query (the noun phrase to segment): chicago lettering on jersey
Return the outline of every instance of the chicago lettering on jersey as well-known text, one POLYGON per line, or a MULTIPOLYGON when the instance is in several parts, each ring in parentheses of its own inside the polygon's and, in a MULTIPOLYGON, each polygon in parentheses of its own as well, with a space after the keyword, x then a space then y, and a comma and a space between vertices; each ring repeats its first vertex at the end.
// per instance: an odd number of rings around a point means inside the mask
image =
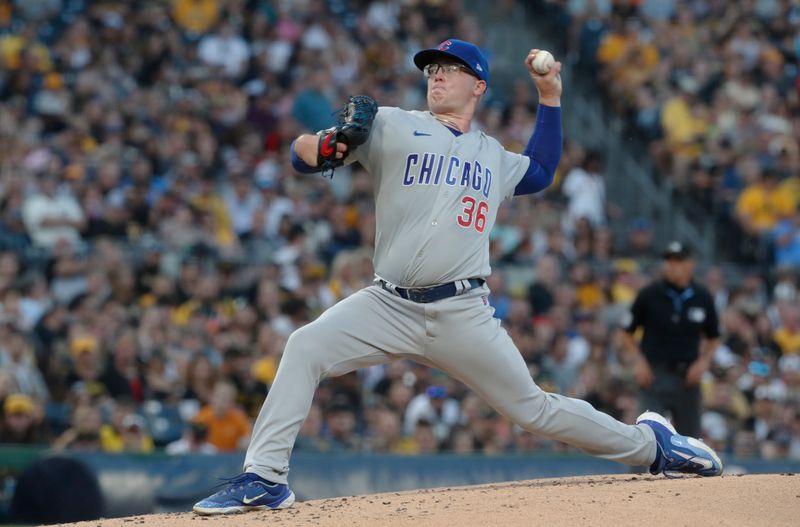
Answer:
POLYGON ((492 173, 490 169, 481 165, 478 160, 466 161, 456 156, 448 156, 441 154, 426 152, 424 153, 410 153, 406 158, 403 182, 403 186, 422 185, 439 185, 444 184, 450 186, 470 187, 482 193, 488 199, 492 180, 492 173))

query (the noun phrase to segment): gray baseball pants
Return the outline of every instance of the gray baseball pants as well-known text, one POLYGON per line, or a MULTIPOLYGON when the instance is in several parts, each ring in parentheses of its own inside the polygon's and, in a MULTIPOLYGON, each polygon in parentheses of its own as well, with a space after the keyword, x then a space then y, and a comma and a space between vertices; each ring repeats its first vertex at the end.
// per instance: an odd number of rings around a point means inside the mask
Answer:
POLYGON ((542 391, 531 378, 528 368, 516 347, 485 300, 490 292, 485 285, 461 295, 426 304, 420 304, 401 298, 376 285, 365 288, 331 307, 316 320, 294 332, 289 338, 273 384, 256 421, 244 465, 245 470, 277 483, 287 483, 290 456, 297 434, 310 409, 317 384, 325 377, 342 375, 359 368, 386 363, 396 359, 410 359, 444 371, 465 384, 500 413, 531 433, 577 447, 592 455, 636 466, 648 466, 654 461, 657 449, 653 431, 647 425, 627 425, 597 410, 584 401, 542 391))

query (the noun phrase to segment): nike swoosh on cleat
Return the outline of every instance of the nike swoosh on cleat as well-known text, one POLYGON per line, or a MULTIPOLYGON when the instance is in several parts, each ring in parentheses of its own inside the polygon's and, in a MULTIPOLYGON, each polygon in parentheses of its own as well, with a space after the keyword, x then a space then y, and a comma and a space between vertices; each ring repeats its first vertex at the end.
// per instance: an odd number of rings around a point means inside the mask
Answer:
POLYGON ((422 132, 415 130, 413 133, 414 136, 431 136, 432 134, 422 132))
POLYGON ((685 459, 703 466, 705 470, 713 469, 713 463, 710 461, 701 457, 696 456, 677 451, 674 452, 685 459))
POLYGON ((252 498, 249 498, 246 496, 242 498, 242 502, 247 505, 259 499, 268 494, 270 493, 266 492, 252 498))

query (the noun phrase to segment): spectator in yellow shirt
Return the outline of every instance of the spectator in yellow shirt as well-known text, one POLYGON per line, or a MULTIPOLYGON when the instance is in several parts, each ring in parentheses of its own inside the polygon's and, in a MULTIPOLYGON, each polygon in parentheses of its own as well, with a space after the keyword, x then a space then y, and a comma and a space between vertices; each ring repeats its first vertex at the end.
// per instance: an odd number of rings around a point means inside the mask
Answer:
POLYGON ((694 79, 686 78, 681 81, 676 93, 663 104, 661 115, 661 124, 665 137, 668 149, 674 157, 673 162, 673 172, 677 171, 679 178, 685 175, 687 165, 702 153, 704 141, 710 127, 707 111, 704 106, 696 97, 699 86, 694 79))
POLYGON ((37 40, 35 31, 36 25, 25 26, 22 32, 4 35, 0 37, 0 70, 18 70, 24 66, 27 69, 42 73, 51 71, 53 67, 50 51, 46 46, 37 40))
POLYGON ((777 176, 774 171, 765 169, 758 181, 745 187, 739 196, 736 203, 736 216, 745 231, 752 235, 760 235, 771 231, 779 220, 793 215, 795 208, 795 201, 790 191, 786 188, 779 185, 777 176))
POLYGON ((597 50, 596 57, 598 61, 605 66, 613 64, 622 59, 634 44, 638 38, 637 32, 632 23, 628 24, 620 17, 614 17, 611 21, 611 30, 604 35, 597 50))
POLYGON ((780 349, 783 355, 800 353, 800 308, 792 303, 783 307, 781 311, 781 326, 773 332, 773 339, 780 349))
POLYGON ((172 15, 175 21, 178 26, 191 36, 198 36, 206 34, 218 22, 220 9, 219 0, 174 0, 172 15))
POLYGON ((233 225, 224 201, 216 191, 215 182, 212 176, 205 174, 201 180, 198 192, 190 199, 190 203, 201 215, 207 222, 207 228, 212 231, 217 242, 222 247, 231 247, 238 240, 233 229, 233 225))
POLYGON ((106 452, 129 452, 148 453, 154 451, 154 443, 147 430, 147 424, 144 418, 136 413, 135 405, 131 399, 121 399, 116 402, 111 417, 111 422, 102 425, 99 432, 101 449, 106 452))
POLYGON ((660 60, 657 47, 651 43, 643 41, 641 37, 640 24, 636 18, 626 19, 616 18, 612 20, 612 29, 603 38, 597 51, 596 58, 603 65, 611 68, 611 76, 618 72, 620 68, 626 68, 635 67, 650 70, 656 67, 660 60))
POLYGON ((607 84, 611 97, 612 105, 621 111, 627 105, 633 103, 635 93, 637 88, 647 82, 656 72, 660 59, 658 48, 651 43, 642 39, 639 20, 633 18, 625 20, 616 17, 612 23, 612 30, 605 35, 600 43, 596 56, 597 60, 604 68, 601 73, 602 78, 607 84))
POLYGON ((146 422, 144 418, 136 414, 129 414, 123 418, 122 427, 119 431, 109 425, 104 425, 100 431, 100 438, 102 451, 109 452, 150 453, 154 450, 154 442, 146 430, 146 422))

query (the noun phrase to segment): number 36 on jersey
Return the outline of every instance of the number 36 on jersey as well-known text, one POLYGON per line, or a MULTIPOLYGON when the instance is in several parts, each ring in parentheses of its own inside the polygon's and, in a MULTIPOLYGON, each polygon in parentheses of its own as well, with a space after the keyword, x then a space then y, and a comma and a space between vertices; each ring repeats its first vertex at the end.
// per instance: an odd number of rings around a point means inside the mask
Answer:
POLYGON ((470 196, 465 196, 461 199, 461 203, 464 207, 458 216, 457 221, 460 226, 466 228, 474 228, 478 233, 483 233, 486 227, 489 206, 487 202, 482 200, 478 201, 474 198, 470 196))

